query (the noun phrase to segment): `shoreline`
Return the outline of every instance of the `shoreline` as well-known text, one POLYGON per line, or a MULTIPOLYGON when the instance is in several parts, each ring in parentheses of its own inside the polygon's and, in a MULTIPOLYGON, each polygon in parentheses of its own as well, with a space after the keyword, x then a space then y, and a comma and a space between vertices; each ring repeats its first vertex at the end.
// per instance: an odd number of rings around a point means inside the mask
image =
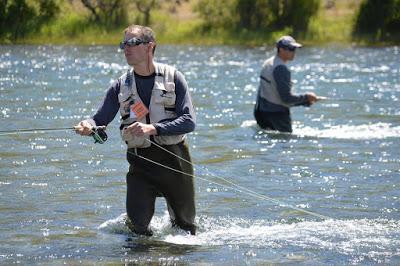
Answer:
MULTIPOLYGON (((28 41, 19 41, 15 43, 7 42, 0 42, 0 46, 114 46, 118 47, 119 41, 113 42, 77 42, 73 40, 72 41, 64 42, 57 41, 53 42, 41 42, 34 40, 28 41)), ((213 47, 220 46, 241 47, 245 48, 268 47, 274 47, 274 41, 259 43, 243 43, 229 42, 225 43, 217 42, 175 42, 159 40, 156 45, 185 46, 196 46, 213 47)), ((352 47, 376 48, 395 47, 400 46, 399 43, 376 42, 372 43, 358 42, 316 42, 314 43, 310 41, 300 39, 299 42, 303 44, 303 47, 341 47, 345 48, 352 47)))

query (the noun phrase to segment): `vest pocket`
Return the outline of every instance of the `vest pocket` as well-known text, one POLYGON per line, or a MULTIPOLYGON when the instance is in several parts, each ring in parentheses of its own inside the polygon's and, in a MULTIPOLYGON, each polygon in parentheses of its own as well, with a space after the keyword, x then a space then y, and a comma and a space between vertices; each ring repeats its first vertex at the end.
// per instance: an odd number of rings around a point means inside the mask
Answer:
POLYGON ((173 83, 166 83, 165 86, 159 85, 160 84, 155 84, 153 92, 153 95, 155 103, 161 104, 167 107, 171 107, 171 108, 175 106, 176 97, 175 90, 175 84, 173 83))
POLYGON ((133 104, 134 101, 132 96, 133 96, 130 92, 127 92, 123 93, 119 93, 118 96, 118 100, 120 104, 120 109, 121 115, 126 113, 129 114, 130 110, 130 105, 133 104))
POLYGON ((172 120, 176 118, 177 116, 175 111, 175 107, 166 107, 165 105, 164 110, 166 118, 166 119, 161 120, 160 122, 163 121, 168 120, 172 120))

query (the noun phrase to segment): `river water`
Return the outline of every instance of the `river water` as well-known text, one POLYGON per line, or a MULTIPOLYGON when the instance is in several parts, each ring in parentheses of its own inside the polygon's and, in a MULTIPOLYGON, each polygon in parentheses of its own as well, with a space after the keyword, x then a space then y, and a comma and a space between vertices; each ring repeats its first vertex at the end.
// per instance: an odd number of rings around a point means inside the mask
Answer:
MULTIPOLYGON (((383 264, 400 265, 400 104, 400 48, 315 47, 299 49, 295 60, 289 64, 297 93, 310 91, 329 98, 308 108, 300 107, 292 108, 294 131, 292 135, 262 131, 255 123, 252 113, 261 65, 264 60, 275 52, 272 47, 263 48, 176 46, 159 46, 156 52, 157 61, 175 65, 186 76, 197 113, 197 129, 188 137, 195 166, 198 235, 192 236, 171 228, 163 199, 157 200, 156 213, 150 225, 156 234, 150 238, 133 236, 125 226, 125 175, 128 165, 125 159, 125 147, 118 135, 118 116, 108 127, 109 140, 104 144, 94 144, 91 138, 79 136, 70 131, 0 134, 0 264, 16 263, 52 265, 57 264, 132 263, 147 264, 259 265, 279 263, 297 265, 383 264)), ((111 46, 0 46, 0 130, 12 130, 22 128, 53 128, 70 127, 94 113, 110 83, 127 70, 122 52, 111 46)))

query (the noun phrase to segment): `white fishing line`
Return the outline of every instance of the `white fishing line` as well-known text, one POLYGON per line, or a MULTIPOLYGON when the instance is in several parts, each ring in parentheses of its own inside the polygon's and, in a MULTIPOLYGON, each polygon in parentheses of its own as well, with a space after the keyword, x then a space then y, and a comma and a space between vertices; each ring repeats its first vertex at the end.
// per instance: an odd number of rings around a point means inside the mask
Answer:
MULTIPOLYGON (((196 168, 201 168, 206 171, 212 176, 225 182, 232 186, 228 186, 199 176, 195 176, 162 164, 149 159, 137 154, 133 153, 128 150, 128 153, 132 154, 142 159, 165 168, 194 178, 198 178, 202 180, 219 186, 237 191, 254 197, 272 202, 282 207, 286 207, 295 210, 326 220, 327 219, 331 219, 330 217, 313 212, 300 208, 291 205, 284 202, 267 196, 259 193, 237 184, 227 179, 217 175, 213 173, 205 167, 200 167, 168 150, 154 142, 148 139, 145 140, 149 142, 162 150, 191 165, 196 168)), ((0 131, 0 136, 7 135, 26 133, 42 133, 48 131, 60 131, 73 130, 76 128, 45 128, 39 129, 22 129, 6 131, 0 131)), ((101 137, 96 130, 92 130, 94 136, 96 141, 101 140, 104 142, 101 137)))
POLYGON ((186 175, 194 178, 198 178, 202 180, 219 186, 237 191, 254 197, 272 202, 282 207, 286 207, 295 210, 312 215, 313 216, 326 220, 331 218, 327 216, 323 215, 317 213, 293 206, 284 202, 267 196, 259 193, 237 184, 220 176, 214 174, 208 169, 204 167, 200 167, 168 150, 154 142, 148 139, 145 140, 149 142, 164 151, 193 166, 194 167, 201 168, 208 172, 212 176, 225 182, 232 186, 229 186, 210 180, 206 178, 187 173, 162 164, 149 159, 137 154, 133 153, 128 150, 128 153, 132 154, 138 157, 147 161, 178 173, 186 175))

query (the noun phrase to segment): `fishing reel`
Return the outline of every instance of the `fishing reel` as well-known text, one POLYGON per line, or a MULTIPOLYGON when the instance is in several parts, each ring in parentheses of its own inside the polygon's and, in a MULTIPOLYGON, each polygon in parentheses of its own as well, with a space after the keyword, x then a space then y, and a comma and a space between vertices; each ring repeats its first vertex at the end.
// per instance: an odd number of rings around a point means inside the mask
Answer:
POLYGON ((108 137, 105 131, 105 127, 93 127, 91 136, 92 136, 95 141, 95 143, 97 143, 101 144, 105 143, 108 138, 108 137))

